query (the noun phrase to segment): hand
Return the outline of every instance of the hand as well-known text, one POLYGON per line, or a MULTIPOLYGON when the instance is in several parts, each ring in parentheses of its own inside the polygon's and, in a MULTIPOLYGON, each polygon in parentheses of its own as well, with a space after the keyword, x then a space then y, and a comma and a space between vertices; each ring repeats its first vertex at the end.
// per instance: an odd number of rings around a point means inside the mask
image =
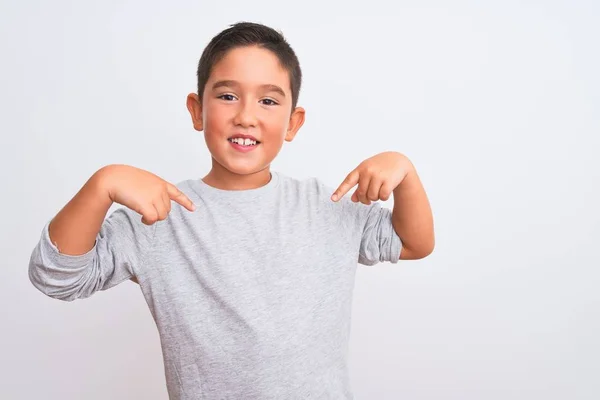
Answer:
POLYGON ((195 211, 195 206, 189 198, 174 185, 147 171, 126 165, 110 165, 103 168, 98 172, 112 202, 121 204, 137 212, 142 215, 142 223, 151 225, 158 221, 166 219, 171 210, 171 199, 191 211, 195 211))
POLYGON ((358 184, 358 187, 351 197, 351 201, 370 205, 372 201, 382 200, 387 201, 396 187, 397 188, 411 170, 415 170, 409 159, 401 153, 393 152, 385 152, 376 155, 364 161, 355 169, 350 173, 330 198, 334 201, 339 201, 348 191, 358 184))

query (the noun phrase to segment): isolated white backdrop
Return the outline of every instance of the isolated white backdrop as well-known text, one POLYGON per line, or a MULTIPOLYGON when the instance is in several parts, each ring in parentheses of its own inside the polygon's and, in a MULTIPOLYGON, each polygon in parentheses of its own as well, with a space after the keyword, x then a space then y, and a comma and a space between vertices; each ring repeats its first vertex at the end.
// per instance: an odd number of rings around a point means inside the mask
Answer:
POLYGON ((356 399, 554 400, 600 399, 600 292, 600 214, 600 163, 594 153, 600 150, 599 5, 591 1, 417 2, 301 2, 107 1, 99 2, 4 0, 0 3, 0 171, 2 182, 0 240, 1 330, 0 399, 167 399, 158 334, 137 285, 128 282, 86 300, 66 303, 44 297, 31 286, 26 273, 30 254, 44 225, 76 192, 94 171, 109 163, 125 163, 145 168, 173 182, 205 175, 211 162, 201 135, 192 129, 184 97, 195 88, 195 69, 200 53, 212 36, 231 23, 243 20, 262 22, 282 30, 299 56, 305 79, 299 103, 307 109, 307 121, 294 143, 286 145, 273 168, 298 178, 317 176, 333 187, 362 160, 384 150, 402 151, 414 161, 428 192, 435 213, 437 248, 427 260, 360 268, 356 280, 351 347, 351 376, 356 399))

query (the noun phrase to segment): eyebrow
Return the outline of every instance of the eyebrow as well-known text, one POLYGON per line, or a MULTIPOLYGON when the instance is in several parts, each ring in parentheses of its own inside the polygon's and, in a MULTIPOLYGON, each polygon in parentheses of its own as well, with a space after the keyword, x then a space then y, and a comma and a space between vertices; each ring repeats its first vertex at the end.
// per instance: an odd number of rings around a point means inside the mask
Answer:
MULTIPOLYGON (((239 87, 239 82, 232 80, 222 80, 214 83, 211 90, 216 90, 217 88, 224 87, 239 87)), ((279 94, 284 97, 286 97, 284 90, 280 87, 276 85, 270 84, 264 84, 259 87, 271 92, 275 92, 279 94)))

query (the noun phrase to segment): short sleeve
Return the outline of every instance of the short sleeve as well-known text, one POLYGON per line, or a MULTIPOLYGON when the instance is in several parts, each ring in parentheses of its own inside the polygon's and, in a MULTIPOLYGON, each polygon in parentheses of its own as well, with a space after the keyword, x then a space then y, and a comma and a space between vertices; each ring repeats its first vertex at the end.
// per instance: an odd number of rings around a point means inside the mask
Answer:
POLYGON ((378 203, 374 203, 369 206, 358 204, 354 205, 360 207, 364 217, 360 219, 363 223, 358 262, 364 265, 371 266, 381 262, 389 261, 387 262, 398 263, 402 247, 402 243, 393 226, 392 221, 392 210, 383 207, 378 203))
POLYGON ((141 223, 141 216, 128 208, 122 207, 112 212, 104 221, 98 234, 93 248, 85 254, 79 255, 69 255, 60 253, 58 248, 51 242, 49 235, 49 221, 44 227, 39 241, 31 255, 29 267, 29 277, 34 286, 48 296, 68 301, 80 298, 85 298, 100 290, 105 290, 131 278, 136 276, 136 269, 140 267, 147 252, 151 245, 154 228, 141 223))
POLYGON ((368 205, 352 202, 349 196, 344 196, 338 202, 334 202, 329 198, 335 189, 315 179, 318 194, 323 201, 332 206, 333 222, 343 231, 342 235, 348 238, 353 247, 354 252, 358 244, 358 263, 364 265, 371 266, 381 262, 390 262, 395 263, 399 261, 402 248, 402 243, 392 224, 392 210, 381 206, 381 203, 377 202, 368 205))

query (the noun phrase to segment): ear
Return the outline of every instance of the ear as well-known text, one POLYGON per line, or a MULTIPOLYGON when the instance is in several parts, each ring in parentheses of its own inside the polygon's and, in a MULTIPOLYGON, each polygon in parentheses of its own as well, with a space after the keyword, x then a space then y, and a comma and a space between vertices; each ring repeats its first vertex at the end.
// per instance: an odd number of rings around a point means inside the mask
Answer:
POLYGON ((292 113, 290 119, 287 132, 286 131, 285 141, 290 142, 294 139, 298 131, 304 123, 305 119, 305 110, 301 107, 296 107, 292 113))
POLYGON ((202 101, 196 93, 190 93, 187 97, 187 107, 192 119, 194 129, 202 132, 203 128, 202 101))

